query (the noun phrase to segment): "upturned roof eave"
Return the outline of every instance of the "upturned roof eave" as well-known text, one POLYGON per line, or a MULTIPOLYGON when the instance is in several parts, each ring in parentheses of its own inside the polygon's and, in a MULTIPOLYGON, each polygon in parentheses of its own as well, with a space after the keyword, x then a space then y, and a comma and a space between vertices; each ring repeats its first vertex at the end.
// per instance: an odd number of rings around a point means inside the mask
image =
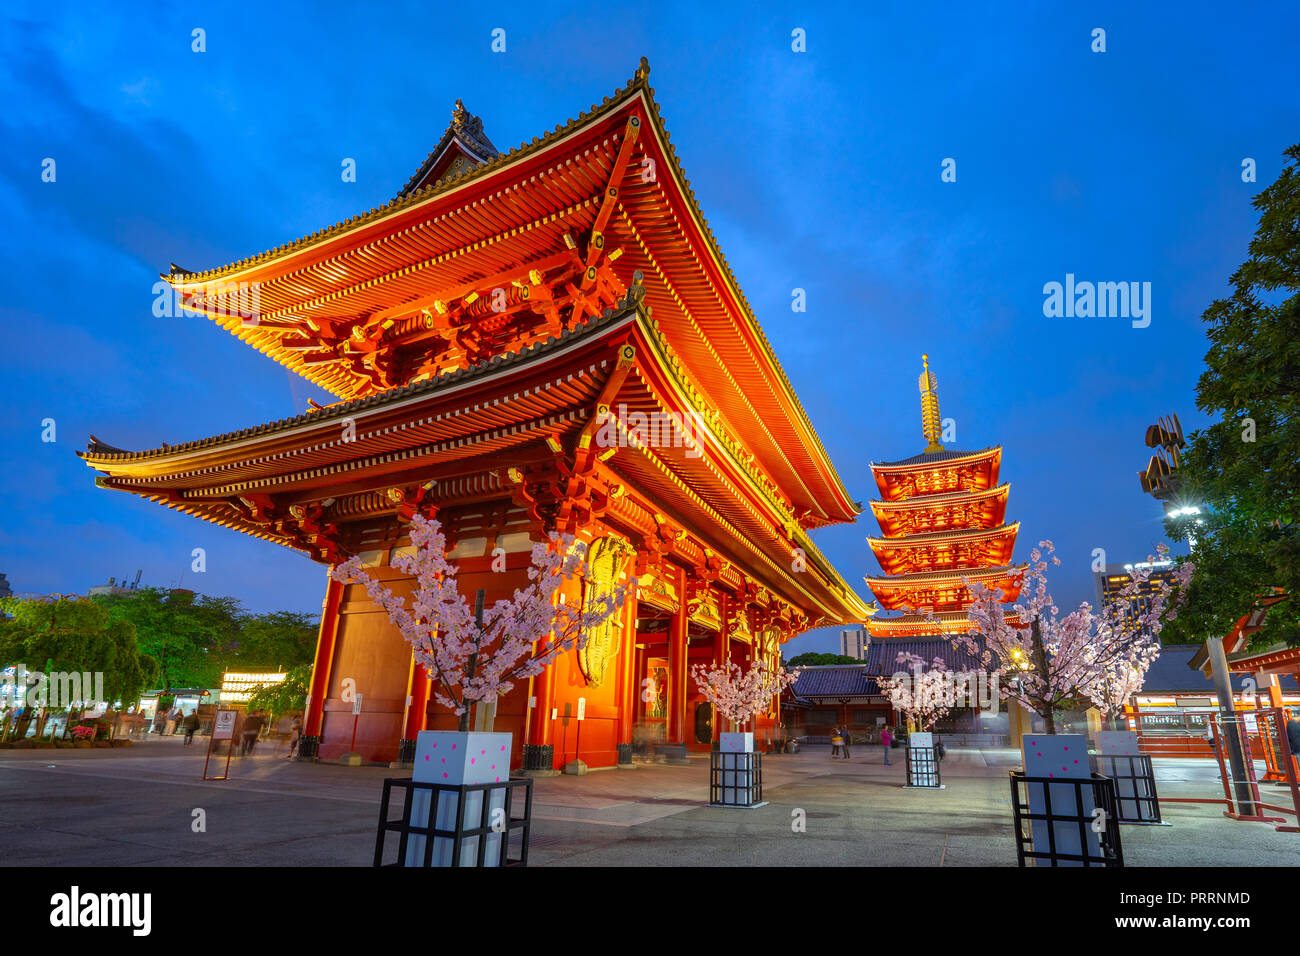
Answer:
POLYGON ((471 187, 576 135, 621 109, 639 95, 644 98, 647 113, 669 164, 671 177, 710 258, 733 301, 732 314, 740 319, 759 348, 756 358, 770 370, 768 374, 789 410, 786 416, 818 463, 825 484, 836 500, 820 502, 827 521, 839 523, 855 520, 863 506, 851 497, 751 310, 699 206, 671 142, 648 80, 649 66, 643 57, 641 67, 621 90, 545 135, 481 165, 412 192, 402 194, 386 204, 311 235, 236 262, 204 272, 191 273, 175 266, 162 277, 182 292, 198 291, 211 282, 260 281, 260 273, 277 266, 279 275, 290 271, 285 264, 333 245, 347 246, 356 233, 471 187))

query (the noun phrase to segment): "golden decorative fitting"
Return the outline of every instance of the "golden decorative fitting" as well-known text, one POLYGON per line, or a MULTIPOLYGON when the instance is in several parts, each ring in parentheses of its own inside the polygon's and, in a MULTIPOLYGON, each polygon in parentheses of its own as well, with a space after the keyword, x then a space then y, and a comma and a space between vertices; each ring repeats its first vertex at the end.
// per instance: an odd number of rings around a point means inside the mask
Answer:
POLYGON ((395 504, 404 501, 404 494, 398 487, 390 487, 386 492, 387 499, 395 504))
POLYGON ((507 470, 507 477, 510 482, 517 484, 522 483, 523 479, 523 473, 518 467, 512 467, 507 470))
POLYGON ((528 275, 529 279, 533 285, 541 285, 543 277, 541 271, 534 269, 529 271, 528 275))
POLYGON ((476 292, 472 292, 465 296, 463 300, 467 305, 471 305, 479 299, 479 294, 476 292))
POLYGON ((440 314, 447 314, 448 310, 447 304, 441 300, 436 300, 433 304, 436 311, 440 314))
POLYGON ((553 453, 559 453, 562 451, 562 447, 558 440, 554 436, 548 435, 545 440, 547 445, 553 453))
POLYGON ((923 435, 927 440, 926 453, 944 450, 941 441, 942 427, 937 396, 937 378, 928 368, 928 355, 923 354, 923 371, 917 383, 922 396, 922 415, 923 435))

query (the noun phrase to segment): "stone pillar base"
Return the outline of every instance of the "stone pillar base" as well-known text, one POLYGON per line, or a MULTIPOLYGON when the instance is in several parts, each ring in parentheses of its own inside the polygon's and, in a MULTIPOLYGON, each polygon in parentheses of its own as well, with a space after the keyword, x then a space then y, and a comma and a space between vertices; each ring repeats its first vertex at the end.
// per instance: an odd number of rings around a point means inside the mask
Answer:
POLYGON ((554 760, 553 745, 527 745, 523 746, 522 767, 517 773, 521 776, 536 778, 558 776, 560 772, 554 769, 554 760))
POLYGON ((317 760, 321 738, 317 735, 304 735, 300 737, 297 755, 297 759, 302 760, 317 760))
POLYGON ((617 769, 636 769, 632 756, 633 744, 616 744, 618 757, 617 769))
POLYGON ((658 753, 664 756, 666 763, 672 765, 685 765, 689 764, 686 754, 686 745, 683 743, 659 743, 656 748, 658 753))

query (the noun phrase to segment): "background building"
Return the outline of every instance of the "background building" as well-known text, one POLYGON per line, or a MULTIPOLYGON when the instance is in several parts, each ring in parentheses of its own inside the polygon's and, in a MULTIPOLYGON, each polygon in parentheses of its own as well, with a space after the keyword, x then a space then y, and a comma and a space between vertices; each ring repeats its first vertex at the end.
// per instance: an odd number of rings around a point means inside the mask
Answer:
POLYGON ((841 654, 860 660, 865 660, 870 641, 869 633, 864 629, 846 629, 841 632, 841 654))
MULTIPOLYGON (((1163 560, 1152 563, 1145 562, 1122 564, 1108 564, 1104 572, 1094 572, 1097 608, 1101 609, 1111 604, 1120 603, 1119 593, 1133 581, 1132 572, 1139 569, 1154 568, 1150 576, 1140 587, 1137 595, 1124 602, 1127 606, 1122 609, 1122 622, 1127 626, 1131 626, 1137 618, 1149 610, 1152 596, 1156 593, 1162 581, 1173 584, 1177 565, 1171 560, 1163 560)), ((1150 636, 1150 628, 1143 627, 1143 632, 1150 636)))

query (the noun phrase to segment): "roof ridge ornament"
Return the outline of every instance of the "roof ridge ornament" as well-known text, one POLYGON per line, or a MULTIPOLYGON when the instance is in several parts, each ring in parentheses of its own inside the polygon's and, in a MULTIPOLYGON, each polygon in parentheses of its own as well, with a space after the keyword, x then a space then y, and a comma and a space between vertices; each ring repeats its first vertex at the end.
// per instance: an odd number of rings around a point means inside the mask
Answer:
POLYGON ((924 453, 941 452, 944 448, 940 440, 942 428, 937 395, 937 377, 929 370, 928 355, 923 354, 923 371, 917 383, 922 396, 922 432, 928 443, 924 453))

